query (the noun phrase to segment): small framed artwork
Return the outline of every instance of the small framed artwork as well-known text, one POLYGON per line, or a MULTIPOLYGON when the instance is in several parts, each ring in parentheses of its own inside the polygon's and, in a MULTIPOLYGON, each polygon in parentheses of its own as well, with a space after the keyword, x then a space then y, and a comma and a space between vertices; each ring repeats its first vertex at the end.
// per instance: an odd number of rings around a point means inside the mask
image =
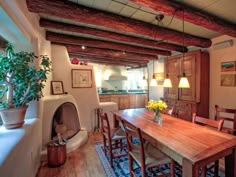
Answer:
POLYGON ((53 95, 57 95, 64 94, 63 82, 61 81, 51 81, 51 85, 52 93, 53 95))
POLYGON ((236 86, 236 74, 222 74, 221 77, 221 86, 227 86, 232 87, 236 86))
POLYGON ((161 73, 154 73, 155 77, 157 81, 158 86, 159 85, 163 85, 164 81, 164 73, 163 72, 161 73))
POLYGON ((235 67, 236 63, 235 61, 231 61, 229 62, 222 62, 221 65, 221 70, 222 72, 231 71, 235 71, 236 69, 236 65, 235 67))
POLYGON ((92 86, 92 70, 90 69, 73 69, 71 70, 72 80, 72 88, 91 88, 92 86))

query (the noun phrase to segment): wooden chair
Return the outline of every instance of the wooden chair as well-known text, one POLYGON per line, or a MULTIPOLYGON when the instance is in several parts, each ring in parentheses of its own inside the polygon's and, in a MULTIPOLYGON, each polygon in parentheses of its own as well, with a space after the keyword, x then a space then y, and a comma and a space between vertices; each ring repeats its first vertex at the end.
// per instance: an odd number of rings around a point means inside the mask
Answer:
POLYGON ((101 120, 102 130, 103 140, 104 150, 105 154, 109 153, 110 160, 110 164, 113 169, 113 158, 119 157, 121 156, 128 155, 126 154, 128 153, 117 156, 116 157, 113 153, 113 150, 120 148, 121 152, 124 146, 123 143, 123 141, 126 141, 126 137, 125 133, 121 128, 117 128, 111 129, 110 126, 107 114, 105 113, 103 114, 102 110, 100 110, 99 115, 99 116, 101 120))
MULTIPOLYGON (((196 116, 196 113, 193 113, 192 120, 193 124, 194 123, 200 124, 205 126, 209 126, 209 128, 215 128, 216 130, 221 131, 223 126, 224 121, 223 119, 219 120, 214 120, 202 117, 196 116)), ((213 168, 214 168, 214 177, 218 177, 219 165, 219 160, 216 161, 212 164, 208 165, 210 166, 204 166, 206 167, 202 168, 202 176, 205 177, 206 177, 206 175, 207 171, 213 168)))
POLYGON ((149 143, 144 141, 142 137, 140 129, 134 126, 123 120, 122 121, 123 125, 125 129, 127 139, 128 151, 129 164, 130 174, 131 177, 135 177, 136 176, 134 172, 133 165, 133 161, 135 160, 138 164, 140 168, 141 166, 142 177, 146 176, 145 172, 146 168, 148 168, 157 167, 161 174, 160 176, 169 176, 171 173, 171 177, 174 177, 174 162, 173 160, 169 158, 156 148, 149 143), (170 164, 170 173, 166 174, 164 174, 161 170, 159 166, 165 164, 170 164))
POLYGON ((169 114, 167 115, 173 116, 174 115, 175 107, 174 106, 170 109, 166 109, 164 112, 164 114, 169 114))
POLYGON ((228 133, 235 135, 236 135, 236 109, 222 108, 217 105, 215 105, 215 109, 214 116, 215 120, 218 120, 223 119, 225 123, 227 120, 227 122, 231 122, 233 124, 232 127, 232 128, 225 127, 224 126, 222 131, 228 133), (232 115, 230 119, 230 117, 225 117, 228 116, 229 116, 232 115), (222 115, 223 114, 225 115, 222 115))

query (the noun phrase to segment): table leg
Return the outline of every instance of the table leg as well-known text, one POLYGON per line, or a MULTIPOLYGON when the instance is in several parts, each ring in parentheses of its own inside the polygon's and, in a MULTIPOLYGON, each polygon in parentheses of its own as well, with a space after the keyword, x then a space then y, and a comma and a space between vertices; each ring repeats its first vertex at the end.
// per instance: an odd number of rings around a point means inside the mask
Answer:
POLYGON ((229 155, 225 157, 225 177, 236 177, 236 149, 233 149, 233 150, 232 154, 229 155))
POLYGON ((198 170, 197 166, 192 164, 191 162, 186 159, 183 159, 182 170, 182 177, 198 177, 198 170))

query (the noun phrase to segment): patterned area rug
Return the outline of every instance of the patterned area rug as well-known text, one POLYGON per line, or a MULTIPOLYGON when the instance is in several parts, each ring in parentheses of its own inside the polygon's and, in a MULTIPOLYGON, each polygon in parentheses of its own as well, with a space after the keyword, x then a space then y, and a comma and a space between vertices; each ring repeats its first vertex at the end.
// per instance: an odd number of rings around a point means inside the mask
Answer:
MULTIPOLYGON (((123 156, 118 158, 114 158, 113 160, 113 164, 114 168, 111 168, 109 162, 109 156, 107 155, 105 155, 103 146, 104 145, 100 142, 95 145, 96 151, 101 161, 106 173, 107 177, 128 177, 130 176, 129 169, 128 160, 128 156, 123 156)), ((151 173, 150 169, 146 171, 147 177, 154 177, 161 173, 156 169, 158 168, 153 168, 151 173)), ((138 167, 138 165, 136 164, 134 164, 134 168, 138 168, 137 169, 135 172, 138 177, 141 177, 141 169, 136 167, 138 167)), ((175 177, 180 177, 182 176, 181 172, 182 171, 177 168, 175 168, 175 177)), ((169 166, 167 165, 163 165, 162 167, 161 165, 161 170, 167 173, 169 170, 169 166)), ((124 149, 121 153, 119 149, 114 153, 118 154, 122 154, 127 152, 127 149, 124 149)), ((213 173, 209 172, 208 171, 207 177, 212 177, 214 176, 213 173)), ((219 177, 224 177, 223 173, 222 175, 221 173, 219 177)))

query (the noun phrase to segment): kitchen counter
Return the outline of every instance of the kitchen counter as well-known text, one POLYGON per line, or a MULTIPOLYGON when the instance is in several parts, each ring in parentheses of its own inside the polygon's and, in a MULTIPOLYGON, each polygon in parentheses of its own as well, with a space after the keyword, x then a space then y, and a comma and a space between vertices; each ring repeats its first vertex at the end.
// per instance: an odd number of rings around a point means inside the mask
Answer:
POLYGON ((118 91, 114 92, 111 92, 99 93, 99 101, 102 102, 113 102, 117 103, 119 111, 121 109, 136 108, 145 107, 145 104, 146 106, 148 100, 148 96, 147 91, 143 91, 142 89, 142 91, 122 92, 118 91))
POLYGON ((97 94, 102 95, 110 95, 125 94, 146 94, 149 92, 146 90, 136 90, 134 91, 127 91, 129 92, 125 91, 108 91, 100 92, 97 94))

